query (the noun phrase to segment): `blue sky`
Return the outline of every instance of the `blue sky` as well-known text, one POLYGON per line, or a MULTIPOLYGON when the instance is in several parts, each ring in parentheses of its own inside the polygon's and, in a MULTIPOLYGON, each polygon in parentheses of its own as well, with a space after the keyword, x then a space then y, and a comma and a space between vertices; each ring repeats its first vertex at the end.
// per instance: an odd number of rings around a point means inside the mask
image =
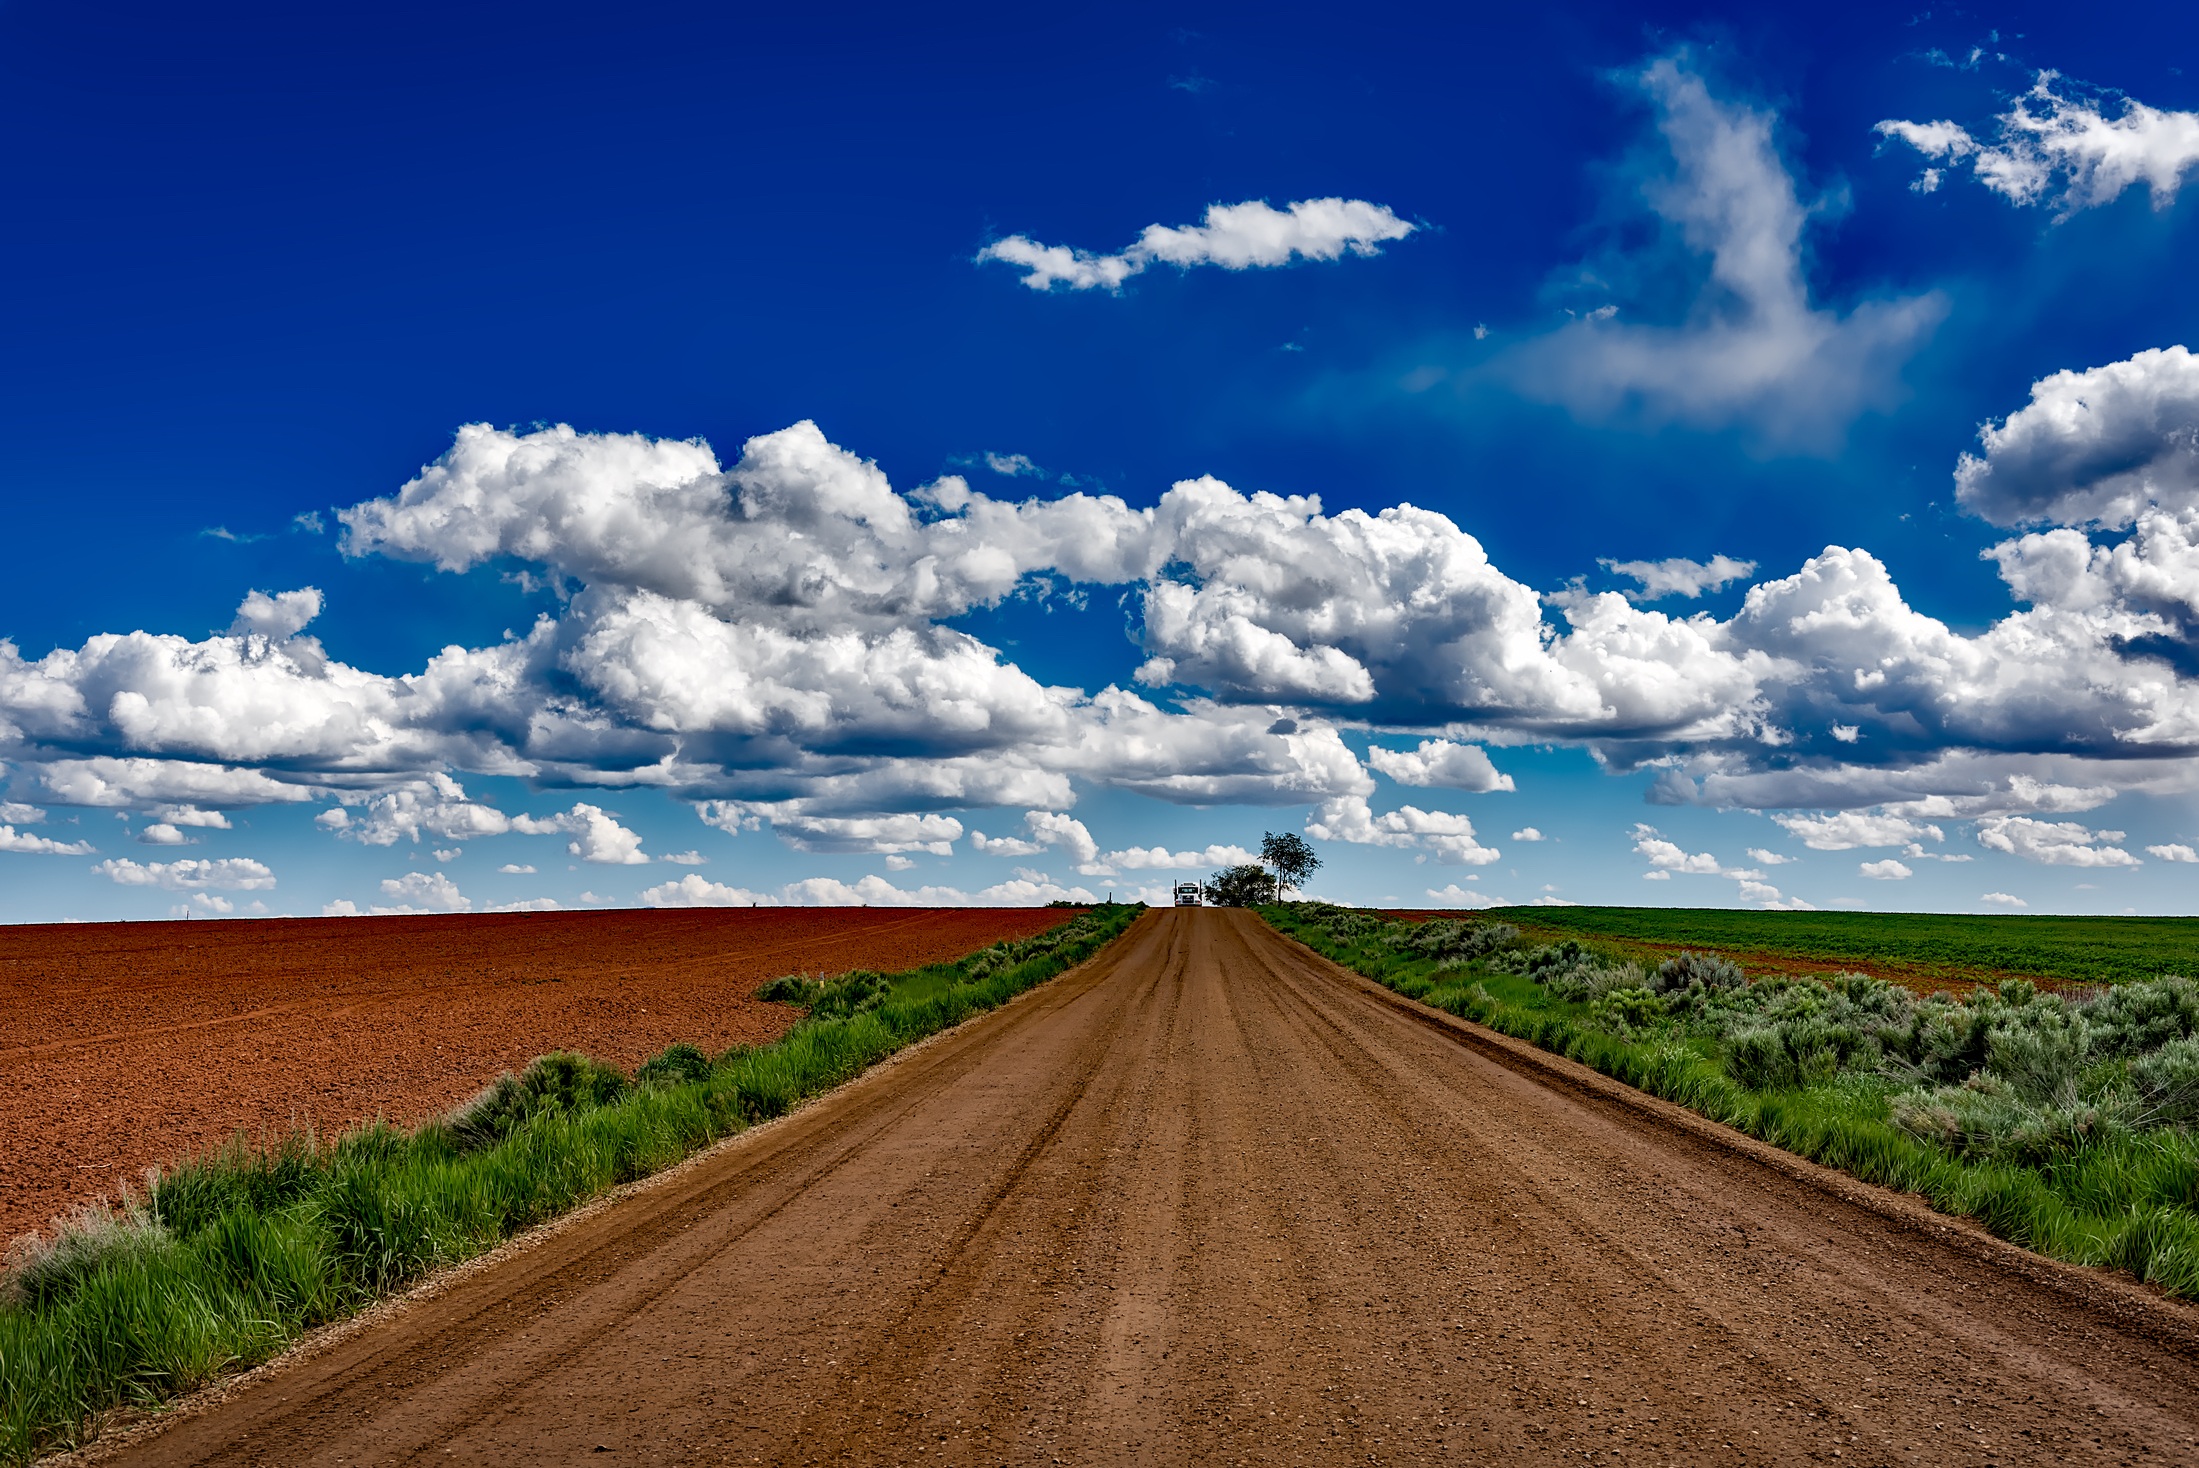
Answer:
POLYGON ((1739 7, 1554 6, 1346 17, 1330 8, 1131 7, 1052 20, 1007 7, 938 17, 815 7, 759 19, 711 6, 0 6, 5 195, 0 478, 11 533, 0 595, 0 920, 749 901, 1015 901, 1157 889, 1290 828, 1325 853, 1324 896, 1408 905, 1559 901, 1978 910, 2190 912, 2199 859, 2199 361, 2194 361, 2199 21, 2184 10, 1846 8, 1833 20, 1739 7))

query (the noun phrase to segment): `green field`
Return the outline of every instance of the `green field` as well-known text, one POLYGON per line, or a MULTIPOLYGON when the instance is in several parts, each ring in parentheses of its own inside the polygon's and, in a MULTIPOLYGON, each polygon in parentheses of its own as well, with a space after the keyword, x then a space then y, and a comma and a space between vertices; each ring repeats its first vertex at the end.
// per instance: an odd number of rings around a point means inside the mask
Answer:
POLYGON ((1953 982, 2004 974, 2075 983, 2110 983, 2171 973, 2199 976, 2199 918, 1897 914, 1598 907, 1498 909, 1503 920, 1544 941, 1563 937, 1716 950, 1738 957, 1753 970, 1780 956, 1853 966, 1866 972, 1953 982))

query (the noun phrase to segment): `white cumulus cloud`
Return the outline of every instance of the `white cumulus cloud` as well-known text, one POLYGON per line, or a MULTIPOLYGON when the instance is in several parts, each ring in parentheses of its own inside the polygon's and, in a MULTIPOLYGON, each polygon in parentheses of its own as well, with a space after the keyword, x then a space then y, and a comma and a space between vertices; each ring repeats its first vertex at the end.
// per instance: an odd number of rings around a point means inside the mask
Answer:
MULTIPOLYGON (((1982 142, 1953 121, 1916 122, 1893 119, 1876 124, 1879 134, 1904 142, 1928 158, 1951 164, 1967 162, 1979 183, 2017 205, 2034 205, 2052 197, 2063 216, 2112 202, 2127 189, 2144 183, 2157 210, 2173 203, 2188 172, 2199 162, 2199 113, 2157 109, 2125 96, 2112 111, 2102 98, 2083 96, 2054 71, 2041 71, 2032 87, 1994 121, 1993 140, 1982 142)), ((1920 192, 1936 190, 1942 170, 1932 167, 1920 192)))
POLYGON ((19 831, 12 825, 0 824, 0 851, 27 854, 72 855, 92 854, 95 848, 87 841, 66 842, 42 836, 32 832, 19 831))
POLYGON ((972 849, 982 854, 1006 857, 1029 857, 1051 848, 1062 849, 1076 865, 1080 874, 1102 876, 1114 872, 1113 856, 1101 857, 1097 842, 1083 822, 1063 812, 1032 810, 1024 815, 1025 837, 992 837, 972 832, 972 849))
POLYGON ((335 834, 376 846, 556 831, 589 861, 641 864, 641 839, 594 803, 517 821, 468 794, 459 776, 494 774, 558 787, 661 788, 730 832, 771 824, 796 847, 904 857, 956 844, 1018 859, 1057 849, 1090 876, 1110 865, 1071 810, 1084 789, 1125 791, 1189 805, 1301 805, 1337 837, 1475 863, 1495 859, 1463 817, 1411 807, 1374 815, 1375 777, 1343 737, 1354 726, 1419 741, 1366 756, 1388 777, 1464 790, 1505 788, 1483 745, 1568 742, 1620 771, 1659 766, 1654 799, 1797 812, 1789 829, 1821 850, 1937 841, 1947 821, 2073 815, 2135 788, 2167 794, 2191 785, 2186 751, 2199 741, 2199 683, 2182 671, 2199 592, 2199 502, 2178 497, 2181 369, 2163 352, 2107 430, 2065 426, 2114 396, 2098 383, 2037 394, 1983 443, 1993 473, 2046 486, 1994 494, 2110 527, 2127 502, 2129 533, 2064 526, 2006 541, 1992 551, 2020 605, 1977 631, 1959 631, 1909 605, 1884 563, 1862 548, 1834 546, 1748 588, 1732 616, 1678 615, 1572 583, 1549 595, 1507 572, 1452 518, 1405 503, 1369 512, 1189 478, 1138 510, 1105 494, 995 501, 952 478, 906 493, 808 423, 751 440, 730 469, 705 445, 551 428, 522 434, 475 426, 396 494, 344 511, 348 549, 465 570, 508 557, 568 592, 553 615, 489 648, 449 647, 412 673, 373 674, 326 657, 272 596, 246 629, 194 641, 152 632, 104 634, 36 658, 0 641, 0 752, 15 801, 132 811, 181 833, 226 822, 225 809, 310 800, 335 834), (1146 688, 1048 686, 948 620, 1047 579, 1122 588, 1146 688), (1036 812, 1020 829, 964 833, 979 809, 1036 812), (2108 485, 2114 455, 2147 468, 2143 491, 2108 485), (2059 457, 2055 435, 2101 448, 2059 457))
POLYGON ((233 635, 254 635, 275 640, 290 639, 321 614, 323 603, 322 593, 316 588, 308 587, 271 595, 256 590, 250 591, 238 608, 231 630, 233 635))
POLYGON ((1348 796, 1325 801, 1305 827, 1316 838, 1357 844, 1422 850, 1444 864, 1484 865, 1500 860, 1500 850, 1479 844, 1469 817, 1407 805, 1376 816, 1364 797, 1348 796))
POLYGON ((1084 823, 1063 812, 1031 811, 1025 815, 1025 825, 1032 838, 1043 845, 1062 849, 1076 865, 1081 875, 1106 875, 1112 869, 1101 859, 1096 841, 1084 823))
POLYGON ((1876 880, 1905 880, 1914 875, 1913 869, 1896 859, 1888 859, 1859 863, 1859 873, 1866 878, 1876 880))
POLYGON ((1925 839, 1944 841, 1944 832, 1940 827, 1895 814, 1851 810, 1825 814, 1792 813, 1775 815, 1772 819, 1812 850, 1837 851, 1866 847, 1907 846, 1925 839))
MULTIPOLYGON (((1453 883, 1440 888, 1427 889, 1426 895, 1435 906, 1450 909, 1479 909, 1509 905, 1500 898, 1492 897, 1453 883)), ((1539 899, 1534 905, 1569 905, 1539 899)))
POLYGON ((2199 863, 2199 850, 2195 850, 2191 845, 2182 843, 2168 843, 2170 844, 2150 845, 2145 848, 2148 854, 2160 860, 2178 863, 2199 863))
POLYGON ((989 837, 984 832, 972 831, 971 836, 971 849, 981 854, 1012 858, 1036 855, 1045 849, 1041 843, 1016 837, 989 837))
POLYGON ((1690 853, 1647 826, 1637 826, 1634 850, 1649 862, 1653 871, 1694 875, 1732 876, 1737 870, 1728 868, 1711 853, 1690 853))
MULTIPOLYGON (((85 702, 85 690, 73 680, 81 665, 55 654, 35 664, 21 662, 12 645, 0 640, 0 719, 16 718, 18 735, 29 742, 24 756, 32 761, 22 772, 25 781, 55 803, 98 808, 149 809, 158 818, 180 826, 225 822, 227 817, 198 807, 221 805, 245 806, 311 801, 318 791, 265 771, 185 758, 103 755, 81 757, 39 747, 38 718, 70 709, 85 702)), ((56 719, 54 733, 65 732, 70 723, 56 719)))
POLYGON ((1386 207, 1361 200, 1330 197, 1297 201, 1279 210, 1260 200, 1209 206, 1200 225, 1174 227, 1150 224, 1131 247, 1115 254, 1100 254, 1058 245, 1044 245, 1019 234, 996 241, 978 252, 978 262, 998 261, 1024 270, 1023 285, 1042 292, 1060 284, 1074 290, 1119 289, 1125 281, 1157 262, 1187 268, 1211 264, 1233 270, 1286 265, 1297 259, 1324 261, 1378 254, 1382 244, 1406 238, 1417 228, 1386 207))
POLYGON ((1403 785, 1454 789, 1474 793, 1515 790, 1514 778, 1497 770, 1482 747, 1444 740, 1424 740, 1415 751, 1397 751, 1370 745, 1366 762, 1376 770, 1403 785))
POLYGON ((2150 509, 2184 514, 2199 508, 2199 362, 2184 346, 2139 351, 2128 359, 2096 368, 2055 372, 2033 384, 2028 403, 1999 423, 1987 422, 1979 433, 1983 454, 1963 454, 1955 472, 1957 497, 1966 508, 1999 526, 2038 521, 2128 528, 2150 509))
POLYGON ((423 832, 450 840, 499 835, 513 828, 505 814, 469 799, 457 779, 438 771, 382 793, 338 792, 339 805, 322 812, 315 822, 340 836, 374 846, 390 846, 401 840, 420 842, 423 832))
POLYGON ((851 884, 834 878, 808 878, 766 892, 711 882, 694 872, 647 889, 638 895, 644 905, 654 907, 823 906, 957 907, 974 906, 1040 906, 1053 901, 1094 902, 1098 896, 1083 887, 1065 887, 1047 880, 1021 877, 971 892, 945 885, 903 889, 874 874, 851 884))
POLYGON ((562 814, 544 818, 523 815, 510 819, 510 830, 529 835, 569 834, 575 838, 568 843, 568 853, 588 863, 642 865, 651 859, 640 850, 642 838, 638 833, 622 826, 612 814, 592 804, 581 801, 562 814))
POLYGON ((225 830, 232 829, 232 822, 223 811, 202 809, 192 805, 171 803, 153 806, 150 813, 158 820, 178 827, 225 830))
POLYGON ((1106 853, 1102 860, 1110 869, 1131 870, 1180 870, 1213 869, 1259 863, 1258 854, 1242 846, 1216 843, 1199 850, 1171 851, 1162 846, 1132 847, 1106 853))
POLYGON ((92 869, 120 885, 152 887, 173 891, 191 891, 213 888, 233 890, 267 890, 277 885, 271 868, 252 858, 184 859, 169 863, 155 862, 144 864, 123 857, 96 864, 92 869))
POLYGON ((378 884, 383 895, 397 906, 375 908, 375 912, 459 912, 471 910, 472 904, 445 873, 426 873, 414 871, 399 878, 385 879, 378 884))
POLYGON ((1739 560, 1721 553, 1704 563, 1682 558, 1670 558, 1658 561, 1600 559, 1599 564, 1613 574, 1639 582, 1640 591, 1626 593, 1630 601, 1647 602, 1674 595, 1694 599, 1746 577, 1756 570, 1756 562, 1739 560))
POLYGON ((762 803, 720 802, 706 808, 703 819, 723 829, 735 830, 743 820, 758 818, 770 821, 775 832, 792 847, 805 852, 883 854, 919 851, 941 856, 949 855, 964 829, 959 819, 935 814, 900 814, 860 817, 808 815, 795 808, 762 803))
POLYGON ((1646 823, 1633 827, 1634 851, 1649 862, 1649 869, 1642 874, 1646 880, 1670 880, 1675 874, 1691 876, 1714 876, 1735 880, 1740 899, 1768 909, 1811 910, 1809 903, 1785 896, 1779 888, 1764 881, 1761 870, 1726 866, 1708 851, 1691 853, 1646 823))
POLYGON ((2096 868, 2140 866, 2140 860, 2113 843, 2124 838, 2120 831, 2095 831, 2077 822, 2051 822, 2023 816, 1990 817, 1978 823, 1977 840, 1986 848, 2046 864, 2096 868))

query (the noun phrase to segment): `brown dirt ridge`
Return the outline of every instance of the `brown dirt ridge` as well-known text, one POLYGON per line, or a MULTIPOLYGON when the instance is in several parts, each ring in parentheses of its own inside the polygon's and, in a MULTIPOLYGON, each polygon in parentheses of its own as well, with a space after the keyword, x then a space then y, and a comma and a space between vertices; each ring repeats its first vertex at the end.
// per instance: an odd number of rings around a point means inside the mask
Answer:
POLYGON ((99 1458, 139 1465, 340 1463, 1403 1463, 1444 1461, 1979 1464, 2192 1461, 2199 1453, 2199 1311, 2021 1252, 1906 1201, 1811 1167, 1555 1058, 1375 989, 1236 911, 1156 911, 1087 965, 527 1249, 99 1458))
POLYGON ((215 1147, 240 1128, 254 1135, 308 1122, 330 1131, 380 1115, 409 1124, 442 1112, 502 1073, 552 1049, 572 1048, 626 1068, 680 1040, 714 1050, 783 1035, 797 1012, 752 998, 758 984, 789 971, 908 968, 1056 926, 1067 915, 1049 910, 736 909, 0 927, 0 1241, 43 1226, 59 1211, 141 1177, 143 1169, 215 1147))

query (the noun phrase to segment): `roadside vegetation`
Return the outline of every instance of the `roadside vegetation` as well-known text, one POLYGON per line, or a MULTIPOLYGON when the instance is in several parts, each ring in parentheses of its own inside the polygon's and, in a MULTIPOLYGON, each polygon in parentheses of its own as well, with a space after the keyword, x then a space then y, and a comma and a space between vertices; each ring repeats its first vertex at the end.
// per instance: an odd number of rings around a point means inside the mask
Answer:
POLYGON ((2164 971, 2199 974, 2199 922, 2192 919, 2037 915, 1896 914, 1644 908, 1574 907, 1508 911, 1503 915, 1535 941, 1580 940, 1714 949, 1731 953, 1787 956, 1966 985, 1996 974, 2012 974, 2066 983, 2094 984, 2151 978, 2164 971))
POLYGON ((2199 982, 2156 972, 2082 994, 2041 993, 2027 980, 1928 996, 1865 974, 1751 980, 1738 965, 1713 953, 1683 952, 1650 967, 1574 939, 1539 944, 1508 922, 1438 919, 1416 924, 1314 902, 1262 908, 1268 922, 1322 954, 1407 996, 1547 1049, 1800 1155, 1979 1221, 2001 1238, 2070 1263, 2120 1268, 2181 1298, 2199 1297, 2199 982))
POLYGON ((84 1441, 115 1408, 155 1406, 224 1374, 264 1361, 311 1328, 345 1317, 437 1270, 479 1255, 519 1233, 837 1086, 905 1046, 992 1008, 1077 964, 1123 932, 1143 907, 1107 903, 1030 938, 996 944, 957 961, 898 973, 776 979, 761 996, 799 1004, 809 1012, 780 1042, 714 1056, 677 1044, 627 1075, 574 1053, 544 1055, 519 1075, 506 1075, 446 1117, 408 1131, 380 1123, 326 1141, 306 1131, 254 1145, 241 1136, 219 1151, 153 1177, 144 1196, 84 1213, 12 1260, 0 1306, 0 1461, 18 1462, 84 1441))
POLYGON ((1323 863, 1310 844, 1297 834, 1267 832, 1263 837, 1260 862, 1235 865, 1214 872, 1204 884, 1204 900, 1209 906, 1254 907, 1285 899, 1293 888, 1300 888, 1323 863))

